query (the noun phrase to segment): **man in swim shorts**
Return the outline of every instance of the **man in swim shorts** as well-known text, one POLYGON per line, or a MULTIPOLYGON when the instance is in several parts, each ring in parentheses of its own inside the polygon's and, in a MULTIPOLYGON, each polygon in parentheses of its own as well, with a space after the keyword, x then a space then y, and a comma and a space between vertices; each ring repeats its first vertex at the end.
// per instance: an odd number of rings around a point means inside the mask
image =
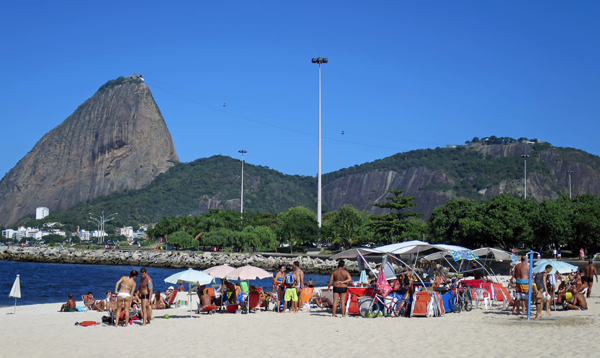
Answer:
POLYGON ((286 286, 284 298, 284 313, 287 308, 288 302, 292 302, 290 311, 297 312, 298 295, 297 292, 296 287, 298 284, 298 277, 294 272, 293 267, 287 267, 288 273, 286 276, 285 283, 286 286), (287 282, 289 281, 288 277, 293 278, 293 282, 287 282))
POLYGON ((152 309, 150 303, 150 299, 153 295, 153 283, 151 277, 147 274, 147 270, 144 266, 140 270, 141 275, 140 286, 139 290, 140 294, 141 305, 143 326, 150 323, 152 316, 152 309))
POLYGON ((298 297, 300 295, 304 287, 304 272, 300 269, 299 265, 299 261, 294 261, 293 264, 294 273, 297 281, 296 289, 298 297))
POLYGON ((588 285, 587 298, 590 298, 591 293, 593 284, 593 279, 595 275, 596 281, 597 282, 598 282, 598 278, 597 271, 593 264, 593 260, 589 260, 587 265, 583 268, 585 276, 581 278, 583 279, 582 280, 585 278, 588 285))
POLYGON ((345 264, 343 259, 339 261, 337 269, 333 271, 328 282, 328 290, 333 284, 333 311, 332 316, 336 318, 336 312, 338 299, 342 300, 341 301, 341 309, 342 317, 345 317, 346 309, 346 304, 347 288, 349 283, 353 281, 348 271, 344 268, 345 264))
POLYGON ((76 303, 74 299, 72 294, 69 294, 67 303, 63 304, 59 312, 77 312, 76 305, 76 303))
POLYGON ((526 309, 526 305, 528 300, 529 288, 529 282, 528 278, 529 274, 529 266, 526 255, 521 255, 521 262, 515 266, 513 273, 513 277, 516 281, 516 287, 515 300, 512 312, 518 316, 521 312, 521 307, 525 313, 526 309))

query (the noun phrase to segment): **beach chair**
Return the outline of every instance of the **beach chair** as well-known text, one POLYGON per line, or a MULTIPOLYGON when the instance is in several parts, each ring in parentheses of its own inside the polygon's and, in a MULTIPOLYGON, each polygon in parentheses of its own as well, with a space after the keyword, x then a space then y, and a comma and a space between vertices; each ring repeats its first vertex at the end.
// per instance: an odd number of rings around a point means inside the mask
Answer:
POLYGON ((300 294, 299 301, 299 308, 301 308, 304 304, 305 303, 310 303, 311 298, 314 290, 314 288, 309 287, 305 287, 300 294))
POLYGON ((259 304, 260 298, 260 294, 256 293, 254 294, 250 294, 248 300, 248 312, 252 312, 257 309, 260 310, 259 304))
POLYGON ((483 301, 484 303, 485 309, 488 309, 488 305, 492 306, 491 305, 491 300, 489 292, 482 288, 478 289, 473 289, 473 291, 475 303, 476 308, 478 308, 479 302, 483 301))
MULTIPOLYGON (((333 301, 333 290, 331 289, 321 289, 320 293, 320 297, 322 301, 324 297, 325 298, 329 299, 329 302, 331 302, 334 304, 338 304, 334 302, 333 301)), ((322 309, 327 308, 333 308, 328 305, 322 304, 322 309)))

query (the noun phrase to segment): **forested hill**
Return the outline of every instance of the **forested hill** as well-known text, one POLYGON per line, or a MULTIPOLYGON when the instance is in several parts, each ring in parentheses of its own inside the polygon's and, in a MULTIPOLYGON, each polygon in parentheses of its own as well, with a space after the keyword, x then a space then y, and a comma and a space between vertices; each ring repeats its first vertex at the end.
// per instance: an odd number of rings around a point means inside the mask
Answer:
MULTIPOLYGON (((386 189, 406 189, 405 195, 416 197, 416 211, 429 215, 435 207, 454 197, 468 198, 480 202, 503 192, 518 197, 523 197, 524 155, 529 155, 527 162, 527 196, 538 200, 555 198, 569 191, 568 171, 572 171, 572 195, 587 193, 600 194, 600 157, 576 149, 552 147, 548 142, 495 144, 477 143, 458 147, 417 150, 398 154, 372 162, 347 168, 324 175, 324 211, 336 210, 346 204, 378 214, 383 210, 372 206, 374 202, 385 202, 386 189)), ((180 163, 157 177, 145 188, 138 190, 128 190, 81 203, 63 212, 52 214, 44 220, 88 227, 88 213, 119 212, 114 222, 115 226, 133 223, 153 223, 166 216, 181 216, 205 212, 211 208, 239 210, 241 161, 226 156, 214 156, 189 163, 180 163)), ((286 175, 266 167, 245 164, 244 211, 279 213, 295 206, 305 206, 316 212, 316 177, 286 175)), ((32 217, 22 219, 23 223, 32 217)))

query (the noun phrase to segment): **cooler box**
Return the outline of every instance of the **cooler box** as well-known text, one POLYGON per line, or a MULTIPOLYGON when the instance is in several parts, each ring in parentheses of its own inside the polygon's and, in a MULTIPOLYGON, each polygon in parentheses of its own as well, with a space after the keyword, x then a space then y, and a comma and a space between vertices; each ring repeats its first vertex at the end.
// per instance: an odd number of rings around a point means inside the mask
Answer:
POLYGON ((227 307, 227 312, 230 313, 236 313, 237 309, 238 309, 238 305, 236 304, 229 304, 227 307))

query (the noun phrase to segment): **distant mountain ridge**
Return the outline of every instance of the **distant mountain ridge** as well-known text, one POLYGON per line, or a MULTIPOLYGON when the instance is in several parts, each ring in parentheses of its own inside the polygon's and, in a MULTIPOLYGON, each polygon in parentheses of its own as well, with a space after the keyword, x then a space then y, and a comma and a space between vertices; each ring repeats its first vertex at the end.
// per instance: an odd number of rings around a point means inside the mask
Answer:
POLYGON ((35 211, 35 207, 48 207, 51 213, 63 210, 101 195, 106 195, 129 189, 140 189, 146 186, 157 176, 179 162, 172 139, 162 115, 149 90, 140 78, 122 77, 105 83, 95 94, 76 109, 74 113, 40 139, 29 153, 0 180, 0 225, 13 224, 20 218, 35 211))
MULTIPOLYGON (((405 195, 417 197, 415 211, 425 213, 425 220, 436 206, 444 204, 452 197, 469 198, 479 202, 501 193, 523 197, 523 154, 530 155, 527 165, 528 179, 527 184, 528 196, 537 199, 553 199, 568 192, 568 170, 572 171, 572 195, 583 193, 600 194, 600 157, 576 149, 552 147, 549 143, 535 143, 487 144, 477 143, 455 148, 443 148, 415 150, 325 174, 323 192, 325 210, 336 210, 349 203, 358 209, 380 214, 384 210, 371 206, 375 202, 386 202, 386 189, 404 189, 405 195)), ((180 163, 159 176, 143 189, 131 190, 100 197, 78 205, 60 214, 51 215, 49 219, 65 222, 82 220, 88 212, 117 211, 121 214, 115 225, 125 224, 131 221, 149 223, 158 221, 164 216, 196 215, 213 208, 239 210, 241 161, 226 156, 215 156, 188 163, 180 163)), ((294 206, 305 206, 316 212, 316 178, 308 176, 286 175, 269 168, 245 163, 244 211, 280 213, 294 206)))

